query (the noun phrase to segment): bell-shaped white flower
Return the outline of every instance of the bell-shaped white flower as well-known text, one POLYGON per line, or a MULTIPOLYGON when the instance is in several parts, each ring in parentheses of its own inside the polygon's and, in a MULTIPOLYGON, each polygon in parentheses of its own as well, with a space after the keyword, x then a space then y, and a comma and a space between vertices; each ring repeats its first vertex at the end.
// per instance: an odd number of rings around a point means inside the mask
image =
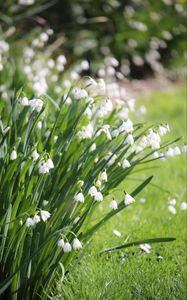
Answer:
POLYGON ((159 149, 160 147, 160 138, 159 134, 155 132, 151 129, 150 128, 149 133, 147 136, 147 142, 149 143, 153 150, 159 149))
POLYGON ((77 202, 84 203, 84 197, 83 193, 79 192, 81 193, 79 193, 74 196, 74 200, 77 202))
POLYGON ((133 123, 129 118, 128 120, 123 122, 119 129, 121 131, 119 132, 124 132, 131 133, 133 130, 133 123))
POLYGON ((182 151, 183 153, 187 153, 187 144, 185 144, 184 146, 183 144, 182 151))
POLYGON ((28 106, 29 105, 29 101, 27 97, 22 97, 24 98, 20 99, 20 104, 24 106, 28 106))
POLYGON ((129 168, 131 166, 130 162, 126 159, 124 159, 122 163, 122 168, 129 168))
POLYGON ((127 206, 133 203, 134 201, 135 203, 135 199, 130 195, 126 193, 124 200, 125 205, 127 206))
POLYGON ((169 212, 175 215, 177 211, 176 210, 176 209, 173 205, 169 205, 168 208, 169 212))
POLYGON ((100 78, 98 81, 98 94, 101 95, 105 94, 106 90, 106 85, 104 79, 100 78))
POLYGON ((162 125, 160 125, 158 129, 158 132, 160 136, 164 136, 167 132, 168 131, 166 126, 162 125))
POLYGON ((40 120, 37 124, 37 128, 40 129, 42 128, 42 122, 40 120))
POLYGON ((33 100, 29 100, 29 105, 32 109, 38 111, 36 112, 40 112, 43 106, 43 101, 40 99, 31 99, 33 100))
POLYGON ((151 252, 151 246, 148 244, 140 244, 140 246, 139 246, 142 251, 148 254, 151 252))
POLYGON ((68 242, 66 242, 63 247, 64 252, 67 253, 68 253, 72 251, 72 247, 70 243, 68 242))
POLYGON ((49 158, 46 162, 46 166, 47 166, 49 170, 54 168, 54 166, 53 162, 51 158, 49 158))
POLYGON ((100 176, 100 180, 107 182, 108 179, 106 171, 105 171, 103 172, 102 172, 100 176))
POLYGON ((31 155, 33 159, 33 161, 36 161, 39 157, 40 156, 37 151, 36 148, 32 153, 31 155))
POLYGON ((84 129, 77 132, 77 136, 82 139, 91 139, 93 135, 94 131, 94 130, 93 126, 90 122, 84 129))
POLYGON ((134 144, 134 139, 132 134, 128 134, 127 138, 125 139, 125 143, 132 145, 134 144))
POLYGON ((181 153, 181 151, 179 147, 177 145, 175 148, 174 146, 173 152, 174 156, 180 155, 181 153))
POLYGON ((16 160, 17 158, 17 154, 16 150, 14 150, 11 152, 10 159, 11 160, 16 160))
POLYGON ((44 200, 43 200, 42 204, 43 206, 47 206, 49 202, 50 201, 44 200))
POLYGON ((34 215, 33 220, 35 224, 36 224, 40 222, 40 216, 36 215, 34 215))
POLYGON ((113 152, 108 152, 108 153, 105 158, 105 160, 107 160, 110 158, 109 162, 108 160, 108 164, 110 166, 114 164, 117 158, 117 155, 112 153, 113 152))
POLYGON ((91 153, 92 152, 95 151, 96 147, 96 145, 97 144, 93 143, 90 148, 91 153))
POLYGON ((173 157, 174 156, 174 152, 173 148, 169 147, 167 151, 165 153, 165 157, 173 157))
POLYGON ((111 209, 116 210, 118 208, 118 204, 117 204, 116 200, 113 199, 110 203, 109 206, 111 209))
POLYGON ((180 205, 181 210, 187 210, 187 203, 186 202, 182 202, 180 205))
POLYGON ((81 243, 78 239, 79 238, 75 238, 73 242, 73 248, 74 250, 78 250, 82 248, 82 244, 81 243))
POLYGON ((103 127, 97 132, 97 136, 100 136, 103 131, 105 133, 108 140, 112 140, 112 136, 111 136, 109 128, 110 128, 110 125, 107 124, 103 125, 103 127))
POLYGON ((40 162, 39 165, 39 174, 44 174, 49 173, 49 169, 46 164, 45 162, 40 162))
POLYGON ((97 192, 97 188, 94 186, 93 186, 89 189, 88 194, 91 195, 92 197, 95 196, 96 196, 97 192))
POLYGON ((48 211, 42 210, 40 212, 41 218, 44 222, 48 221, 46 220, 49 219, 51 215, 48 211))
POLYGON ((103 200, 103 196, 101 192, 97 192, 95 196, 94 195, 94 199, 98 202, 104 201, 103 200))
POLYGON ((118 136, 120 132, 119 131, 118 129, 114 129, 111 134, 111 135, 113 138, 118 136))
POLYGON ((34 222, 33 218, 30 218, 30 217, 26 219, 26 225, 28 228, 32 226, 34 226, 35 222, 34 222))
POLYGON ((168 201, 169 205, 175 206, 176 204, 177 203, 175 198, 171 199, 168 201))
POLYGON ((63 239, 59 239, 57 243, 58 246, 62 248, 63 248, 65 244, 63 239))
POLYGON ((121 234, 118 230, 114 229, 113 232, 117 237, 121 237, 121 234))
POLYGON ((77 87, 75 87, 72 92, 74 99, 79 100, 83 98, 89 97, 88 96, 88 94, 86 90, 85 89, 81 89, 77 87))

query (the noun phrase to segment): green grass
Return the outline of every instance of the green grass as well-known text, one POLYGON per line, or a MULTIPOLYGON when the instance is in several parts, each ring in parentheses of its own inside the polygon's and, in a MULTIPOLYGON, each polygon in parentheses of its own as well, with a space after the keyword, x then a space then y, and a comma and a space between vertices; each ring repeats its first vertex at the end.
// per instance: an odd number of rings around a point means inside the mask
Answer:
MULTIPOLYGON (((164 191, 150 184, 142 193, 138 195, 137 201, 127 209, 113 218, 103 227, 99 231, 94 237, 92 243, 88 246, 91 250, 92 255, 86 255, 80 264, 73 265, 70 274, 65 279, 62 285, 57 283, 57 295, 54 299, 80 300, 113 299, 117 300, 140 299, 181 300, 186 299, 186 231, 186 212, 180 210, 179 204, 186 199, 185 181, 186 173, 185 167, 186 159, 185 153, 180 156, 172 158, 154 163, 155 168, 146 171, 131 175, 131 179, 125 181, 121 187, 121 191, 115 192, 115 197, 120 197, 124 189, 130 193, 135 183, 137 184, 136 178, 141 180, 149 175, 154 175, 152 183, 164 189, 164 191), (110 247, 123 244, 125 240, 131 241, 155 237, 176 237, 176 241, 171 243, 157 244, 152 245, 151 254, 142 254, 137 247, 101 255, 94 255, 97 251, 110 247), (172 215, 168 210, 168 197, 176 198, 177 202, 177 215, 172 215), (122 233, 122 237, 116 237, 113 233, 114 228, 118 230, 122 233), (138 201, 142 197, 146 198, 146 202, 143 204, 138 201), (158 260, 158 256, 163 256, 162 260, 158 260)), ((146 119, 151 122, 169 122, 171 129, 170 138, 174 138, 185 135, 185 88, 181 86, 168 92, 155 92, 146 99, 139 99, 139 103, 146 105, 148 112, 146 119)), ((101 216, 108 208, 108 198, 100 207, 101 216)), ((185 140, 181 141, 182 146, 185 140)), ((97 214, 94 218, 99 218, 97 214)))

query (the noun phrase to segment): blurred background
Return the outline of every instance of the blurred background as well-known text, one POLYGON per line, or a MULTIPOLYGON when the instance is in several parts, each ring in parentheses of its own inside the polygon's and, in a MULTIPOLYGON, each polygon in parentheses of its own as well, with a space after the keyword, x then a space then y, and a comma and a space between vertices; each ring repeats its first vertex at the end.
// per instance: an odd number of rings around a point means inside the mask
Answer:
POLYGON ((101 77, 113 76, 122 81, 124 78, 139 79, 157 75, 163 75, 171 80, 175 80, 185 76, 185 61, 187 57, 186 44, 186 4, 184 0, 161 0, 157 1, 145 0, 110 0, 106 1, 100 0, 56 0, 52 1, 46 0, 0 0, 0 39, 4 34, 7 41, 23 43, 24 39, 32 41, 32 46, 38 48, 42 48, 43 44, 49 44, 54 56, 63 52, 67 60, 66 68, 76 62, 82 63, 81 68, 83 74, 90 74, 101 77), (46 32, 49 28, 54 32, 49 36, 43 35, 40 42, 38 37, 39 33, 46 32))

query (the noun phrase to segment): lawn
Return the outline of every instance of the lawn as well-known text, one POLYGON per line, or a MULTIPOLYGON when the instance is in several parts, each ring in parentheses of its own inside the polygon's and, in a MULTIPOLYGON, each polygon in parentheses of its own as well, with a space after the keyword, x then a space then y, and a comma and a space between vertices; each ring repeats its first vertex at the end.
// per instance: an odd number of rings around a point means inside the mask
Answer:
MULTIPOLYGON (((186 162, 185 154, 162 161, 154 162, 150 168, 143 172, 139 172, 132 174, 121 186, 119 190, 114 192, 114 197, 121 200, 125 189, 129 194, 137 180, 142 180, 150 175, 154 175, 152 182, 149 186, 138 195, 135 203, 114 217, 104 226, 95 235, 92 242, 88 247, 92 254, 84 257, 80 264, 73 265, 70 274, 65 279, 62 285, 58 282, 57 287, 57 294, 54 290, 54 299, 80 300, 113 299, 118 300, 139 299, 180 300, 186 299, 186 233, 187 229, 186 225, 186 212, 181 210, 180 203, 186 200, 185 180, 186 174, 185 166, 186 162), (102 249, 122 244, 127 241, 133 241, 156 237, 175 237, 176 241, 169 243, 152 244, 151 254, 142 253, 138 247, 133 247, 126 250, 115 251, 108 254, 96 255, 95 253, 102 249), (177 212, 174 216, 168 209, 168 199, 175 198, 177 202, 176 207, 177 212), (121 237, 114 235, 113 230, 116 229, 121 233, 121 237), (145 198, 145 204, 139 201, 141 198, 145 198)), ((156 123, 169 122, 171 131, 167 139, 186 135, 185 120, 185 88, 183 85, 169 91, 157 91, 146 97, 141 96, 138 100, 138 106, 145 105, 147 109, 146 121, 156 123)), ((100 215, 109 210, 108 204, 110 199, 106 199, 100 206, 100 215)), ((99 218, 98 212, 93 217, 93 219, 99 218)), ((183 139, 180 144, 182 146, 186 139, 183 139)))

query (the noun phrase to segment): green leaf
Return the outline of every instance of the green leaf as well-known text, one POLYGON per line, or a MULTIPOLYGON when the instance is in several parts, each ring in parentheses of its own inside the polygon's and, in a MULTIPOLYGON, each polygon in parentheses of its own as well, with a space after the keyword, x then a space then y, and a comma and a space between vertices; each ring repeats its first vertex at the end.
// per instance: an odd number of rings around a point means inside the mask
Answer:
POLYGON ((122 249, 130 247, 137 246, 141 244, 150 243, 148 244, 156 243, 160 243, 171 242, 176 240, 176 238, 172 237, 166 237, 164 238, 160 238, 146 239, 138 241, 128 243, 118 246, 113 247, 111 248, 105 249, 97 253, 97 254, 101 254, 113 251, 122 249))

